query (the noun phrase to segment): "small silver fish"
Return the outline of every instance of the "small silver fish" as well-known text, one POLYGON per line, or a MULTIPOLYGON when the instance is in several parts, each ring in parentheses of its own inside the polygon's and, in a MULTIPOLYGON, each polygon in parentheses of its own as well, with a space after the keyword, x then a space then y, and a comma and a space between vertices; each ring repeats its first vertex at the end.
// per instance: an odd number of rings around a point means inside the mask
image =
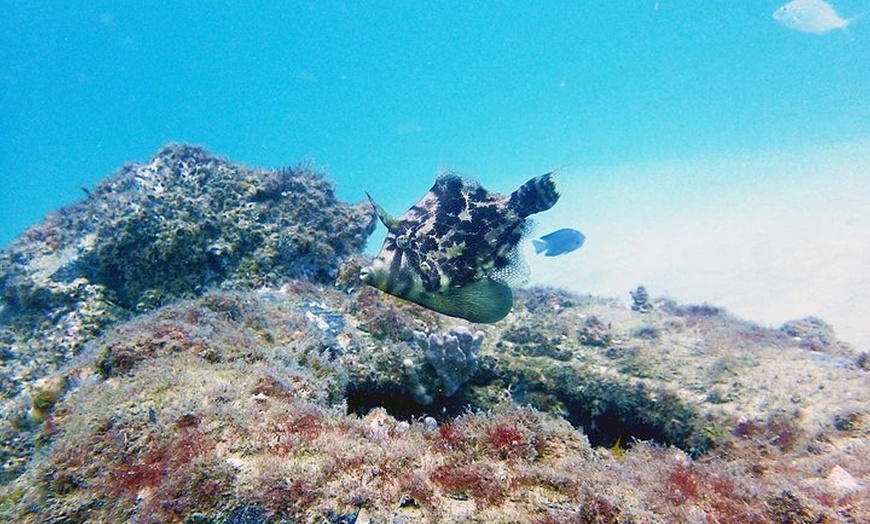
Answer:
POLYGON ((564 228, 550 233, 532 241, 536 254, 544 253, 544 255, 549 257, 569 253, 581 247, 585 241, 585 236, 580 232, 576 230, 568 228, 564 228))
POLYGON ((820 35, 835 29, 844 29, 859 17, 847 19, 842 18, 831 5, 822 0, 794 0, 777 9, 773 14, 773 19, 789 29, 820 35))

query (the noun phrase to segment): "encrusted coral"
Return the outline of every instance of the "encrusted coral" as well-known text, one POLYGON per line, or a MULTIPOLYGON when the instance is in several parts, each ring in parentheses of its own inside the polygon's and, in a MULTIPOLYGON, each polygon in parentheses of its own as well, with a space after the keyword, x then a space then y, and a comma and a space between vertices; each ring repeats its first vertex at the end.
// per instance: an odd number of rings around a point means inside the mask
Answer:
POLYGON ((414 338, 419 347, 423 350, 426 360, 434 369, 440 379, 441 389, 441 394, 448 397, 453 395, 462 385, 469 381, 478 368, 478 358, 477 354, 485 336, 482 331, 473 332, 465 326, 454 326, 443 333, 426 333, 415 331, 414 338))

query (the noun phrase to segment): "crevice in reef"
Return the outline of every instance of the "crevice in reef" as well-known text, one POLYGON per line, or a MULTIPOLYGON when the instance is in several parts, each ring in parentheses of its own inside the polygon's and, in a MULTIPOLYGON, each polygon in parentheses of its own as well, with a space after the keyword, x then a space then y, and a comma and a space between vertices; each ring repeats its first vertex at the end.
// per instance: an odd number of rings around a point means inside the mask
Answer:
MULTIPOLYGON (((374 387, 367 385, 349 386, 346 397, 348 414, 365 416, 375 409, 382 408, 391 416, 398 420, 412 421, 430 417, 439 422, 448 421, 465 413, 489 410, 493 405, 482 403, 474 397, 470 389, 464 388, 451 397, 436 397, 431 404, 424 405, 417 402, 404 387, 374 387)), ((564 419, 584 433, 593 447, 630 446, 633 442, 640 441, 666 446, 675 446, 689 453, 696 453, 690 440, 668 434, 668 429, 640 421, 641 414, 631 412, 619 413, 614 409, 604 409, 593 414, 585 404, 575 402, 564 405, 566 413, 564 419)), ((553 412, 556 406, 533 401, 526 395, 522 395, 525 401, 519 404, 530 404, 542 411, 553 412)))
POLYGON ((466 395, 461 392, 451 397, 438 397, 431 404, 423 405, 414 400, 410 393, 404 387, 386 388, 374 388, 362 386, 348 388, 347 397, 347 413, 364 416, 374 409, 381 408, 385 409, 389 415, 399 420, 411 421, 431 417, 439 421, 456 417, 464 413, 484 408, 484 406, 477 406, 470 402, 466 395))
POLYGON ((588 410, 576 409, 569 415, 568 420, 574 427, 581 428, 593 447, 603 447, 612 448, 616 446, 625 447, 635 441, 644 441, 664 445, 669 444, 662 432, 651 426, 640 423, 629 423, 612 413, 604 412, 593 417, 588 410))

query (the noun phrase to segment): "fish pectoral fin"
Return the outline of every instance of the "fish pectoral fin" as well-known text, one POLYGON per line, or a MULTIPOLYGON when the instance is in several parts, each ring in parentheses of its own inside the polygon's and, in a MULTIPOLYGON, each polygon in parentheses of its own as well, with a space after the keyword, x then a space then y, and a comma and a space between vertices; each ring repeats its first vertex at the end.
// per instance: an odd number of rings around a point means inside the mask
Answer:
POLYGON ((423 305, 440 313, 479 323, 494 323, 505 317, 510 311, 513 299, 512 292, 507 285, 488 278, 483 278, 465 286, 450 288, 427 297, 419 302, 423 305))
POLYGON ((539 239, 533 239, 532 242, 536 254, 539 254, 547 249, 548 245, 546 241, 539 239))

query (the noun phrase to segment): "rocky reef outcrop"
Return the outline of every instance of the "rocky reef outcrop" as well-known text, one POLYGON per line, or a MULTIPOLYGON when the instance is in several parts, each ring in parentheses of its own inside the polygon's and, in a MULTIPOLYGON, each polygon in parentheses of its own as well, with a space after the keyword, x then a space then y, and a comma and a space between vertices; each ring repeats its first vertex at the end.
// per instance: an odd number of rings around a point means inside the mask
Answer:
MULTIPOLYGON (((162 148, 148 163, 126 165, 88 192, 87 198, 55 212, 28 229, 0 253, 0 342, 3 354, 0 365, 3 400, 0 409, 7 424, 0 427, 3 442, 17 442, 18 450, 2 461, 0 480, 19 470, 23 452, 31 447, 29 440, 16 438, 7 423, 21 418, 13 401, 30 395, 38 380, 59 370, 107 327, 185 297, 200 296, 206 289, 249 289, 279 285, 290 277, 323 284, 334 281, 342 261, 359 253, 375 223, 368 207, 337 202, 330 182, 308 164, 275 171, 253 170, 215 156, 199 146, 171 145, 162 148)), ((27 425, 27 418, 12 425, 27 425)))
MULTIPOLYGON (((108 325, 186 297, 198 296, 208 289, 247 289, 278 285, 290 277, 324 284, 335 280, 341 260, 358 253, 375 224, 368 206, 337 202, 331 184, 311 166, 304 165, 275 171, 253 170, 215 156, 198 146, 170 145, 162 149, 146 164, 127 164, 88 193, 87 199, 52 213, 44 221, 31 227, 0 253, 0 297, 3 303, 3 341, 11 346, 7 351, 44 373, 73 356, 82 345, 108 325)), ((3 388, 18 391, 20 382, 28 380, 28 371, 2 373, 13 380, 3 388)))
POLYGON ((375 522, 863 522, 870 514, 870 378, 862 354, 840 341, 821 319, 799 319, 775 330, 735 318, 718 308, 645 297, 642 312, 620 300, 576 295, 542 287, 516 291, 514 310, 502 321, 489 326, 456 321, 356 284, 362 246, 373 225, 369 210, 335 201, 329 183, 310 166, 275 172, 244 169, 192 146, 168 146, 146 165, 125 167, 80 202, 28 230, 0 255, 0 324, 3 380, 0 518, 18 522, 187 522, 192 523, 375 522))

